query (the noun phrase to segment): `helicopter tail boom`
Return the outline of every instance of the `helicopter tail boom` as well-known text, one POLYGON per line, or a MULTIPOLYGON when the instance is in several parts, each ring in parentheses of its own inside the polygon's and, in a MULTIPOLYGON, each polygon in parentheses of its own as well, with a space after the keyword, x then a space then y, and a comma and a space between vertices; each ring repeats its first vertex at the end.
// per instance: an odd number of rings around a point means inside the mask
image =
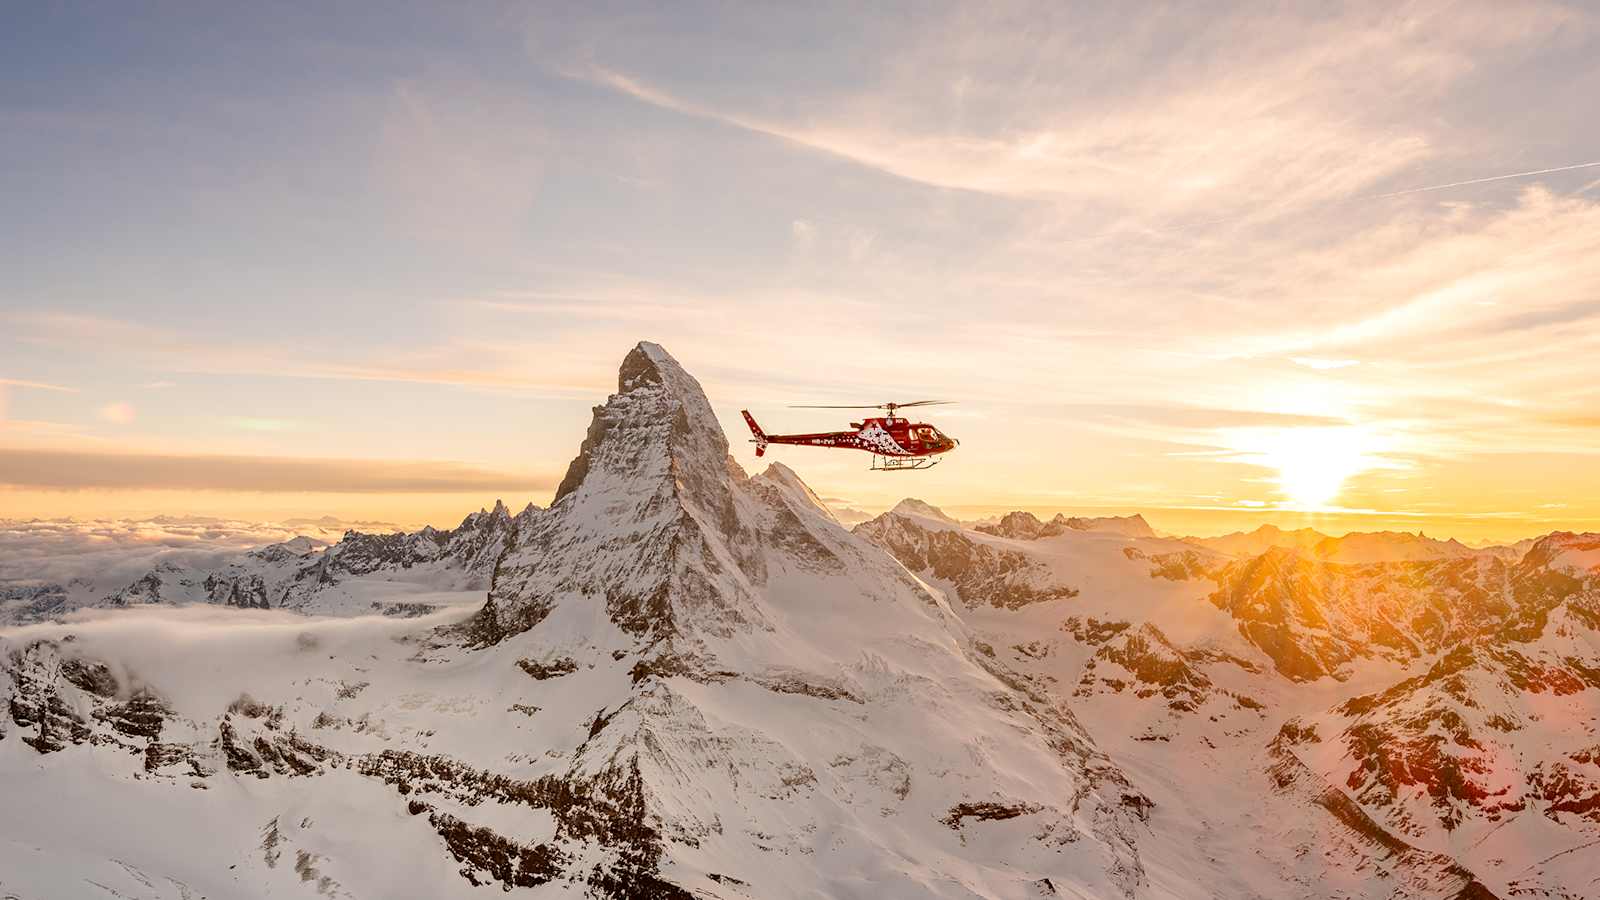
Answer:
POLYGON ((753 442, 757 444, 756 453, 758 457, 763 456, 768 444, 768 437, 747 410, 741 410, 742 414, 754 437, 753 442))

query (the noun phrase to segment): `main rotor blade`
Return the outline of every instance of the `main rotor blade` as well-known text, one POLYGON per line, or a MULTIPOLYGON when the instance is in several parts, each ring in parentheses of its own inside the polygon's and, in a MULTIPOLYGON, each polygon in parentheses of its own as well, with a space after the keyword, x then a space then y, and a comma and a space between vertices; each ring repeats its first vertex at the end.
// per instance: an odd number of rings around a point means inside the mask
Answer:
POLYGON ((932 405, 939 405, 950 404, 957 401, 939 400, 924 400, 904 403, 889 403, 862 405, 790 405, 789 408, 840 409, 894 409, 932 405))

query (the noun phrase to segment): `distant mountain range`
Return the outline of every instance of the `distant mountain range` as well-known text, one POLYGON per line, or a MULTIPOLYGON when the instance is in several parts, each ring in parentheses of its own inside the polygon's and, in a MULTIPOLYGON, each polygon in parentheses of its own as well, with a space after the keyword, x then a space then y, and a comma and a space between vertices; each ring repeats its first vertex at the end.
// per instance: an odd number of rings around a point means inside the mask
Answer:
POLYGON ((138 578, 108 593, 97 589, 98 579, 84 578, 58 582, 0 584, 0 626, 25 624, 57 619, 78 609, 202 603, 253 609, 286 609, 310 614, 345 615, 376 613, 405 616, 432 613, 447 605, 483 599, 496 560, 517 528, 537 511, 532 505, 514 518, 500 503, 467 516, 456 529, 374 534, 349 530, 333 545, 305 536, 240 553, 213 555, 199 561, 160 561, 138 578))
POLYGON ((700 386, 659 346, 643 343, 628 353, 549 509, 482 509, 450 531, 345 535, 327 548, 303 538, 213 558, 163 563, 107 594, 76 583, 11 584, 0 595, 0 655, 0 796, 27 815, 0 816, 0 896, 270 897, 306 890, 329 896, 468 896, 480 891, 625 898, 1002 897, 1593 898, 1600 893, 1600 535, 1557 532, 1516 546, 1477 548, 1403 532, 1331 536, 1269 527, 1216 538, 1160 537, 1140 516, 1089 518, 1018 513, 966 524, 917 499, 847 529, 792 469, 777 463, 751 477, 735 462, 700 386))
MULTIPOLYGON (((0 627, 49 621, 83 608, 110 608, 155 603, 177 604, 206 603, 257 609, 287 609, 316 615, 351 615, 371 612, 402 616, 427 614, 452 605, 477 603, 490 583, 493 566, 511 535, 538 511, 530 505, 514 518, 499 500, 494 507, 468 515, 456 529, 365 532, 350 528, 334 543, 307 536, 202 561, 160 561, 136 579, 108 591, 98 586, 100 579, 79 578, 63 582, 32 578, 0 579, 0 627)), ((1476 547, 1405 532, 1352 533, 1336 538, 1309 528, 1287 530, 1264 524, 1255 530, 1214 537, 1182 537, 1184 542, 1233 557, 1254 557, 1274 548, 1292 549, 1326 562, 1347 563, 1419 561, 1489 556, 1515 562, 1540 539, 1532 538, 1511 544, 1476 547)), ((1136 538, 1158 537, 1141 515, 1088 517, 1060 515, 1042 521, 1030 512, 1016 511, 987 520, 959 522, 923 501, 907 498, 893 512, 928 515, 993 536, 1026 539, 1054 536, 1072 531, 1113 533, 1136 538)), ((343 524, 335 518, 286 520, 281 526, 315 525, 319 530, 343 524)), ((854 511, 835 520, 855 524, 873 518, 854 511)), ((196 520, 156 517, 152 522, 196 520)))
POLYGON ((1251 532, 1238 532, 1214 538, 1186 538, 1189 542, 1235 556, 1255 556, 1273 548, 1294 549, 1329 562, 1350 563, 1413 561, 1459 558, 1488 555, 1510 560, 1518 559, 1540 539, 1531 538, 1507 545, 1468 546, 1454 539, 1440 540, 1406 532, 1357 532, 1334 538, 1310 528, 1284 530, 1271 525, 1264 525, 1251 532))

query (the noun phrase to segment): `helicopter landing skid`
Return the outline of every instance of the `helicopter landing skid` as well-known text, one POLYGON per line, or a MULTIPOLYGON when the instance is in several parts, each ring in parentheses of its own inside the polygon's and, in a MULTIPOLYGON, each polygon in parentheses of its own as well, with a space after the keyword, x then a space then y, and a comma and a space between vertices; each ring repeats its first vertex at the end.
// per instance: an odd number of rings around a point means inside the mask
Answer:
POLYGON ((908 471, 926 469, 938 464, 940 460, 932 456, 909 457, 890 457, 880 456, 875 454, 872 458, 872 462, 869 471, 908 471))

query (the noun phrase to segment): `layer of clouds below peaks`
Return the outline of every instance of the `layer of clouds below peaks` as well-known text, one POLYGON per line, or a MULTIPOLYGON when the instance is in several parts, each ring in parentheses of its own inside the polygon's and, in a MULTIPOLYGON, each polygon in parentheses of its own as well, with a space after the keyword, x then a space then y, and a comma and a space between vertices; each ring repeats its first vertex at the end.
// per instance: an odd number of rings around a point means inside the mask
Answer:
POLYGON ((36 640, 72 640, 68 651, 108 664, 122 685, 151 684, 180 710, 220 710, 237 697, 277 675, 304 666, 309 659, 359 659, 369 666, 376 660, 397 663, 416 649, 396 642, 395 638, 420 633, 462 616, 463 610, 450 610, 413 620, 386 617, 310 618, 281 611, 222 609, 207 606, 153 607, 118 610, 83 610, 68 616, 67 621, 0 630, 0 651, 36 640))
POLYGON ((76 521, 70 520, 0 521, 0 587, 46 583, 87 585, 97 592, 109 592, 124 587, 162 563, 203 567, 221 564, 237 553, 304 535, 326 544, 338 540, 346 523, 330 520, 289 524, 244 522, 204 517, 159 517, 153 519, 76 521))

